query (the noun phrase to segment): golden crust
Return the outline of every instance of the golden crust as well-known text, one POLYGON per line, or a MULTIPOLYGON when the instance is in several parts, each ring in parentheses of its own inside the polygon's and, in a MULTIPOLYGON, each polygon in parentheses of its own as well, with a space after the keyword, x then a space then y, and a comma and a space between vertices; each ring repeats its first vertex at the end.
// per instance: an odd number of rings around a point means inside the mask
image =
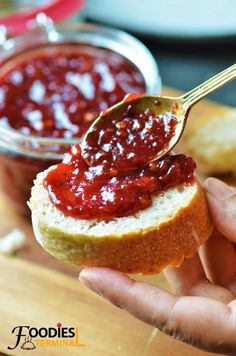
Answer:
POLYGON ((59 229, 53 229, 49 227, 32 214, 34 228, 36 235, 40 235, 39 240, 45 250, 58 258, 70 263, 82 266, 101 267, 109 267, 127 273, 142 273, 146 274, 157 273, 169 265, 177 266, 181 264, 184 258, 190 258, 195 254, 198 248, 210 235, 213 229, 209 215, 207 204, 203 190, 199 185, 196 193, 188 206, 180 208, 173 218, 150 229, 126 234, 119 238, 112 236, 97 239, 89 236, 78 234, 76 239, 74 235, 62 233, 59 229))

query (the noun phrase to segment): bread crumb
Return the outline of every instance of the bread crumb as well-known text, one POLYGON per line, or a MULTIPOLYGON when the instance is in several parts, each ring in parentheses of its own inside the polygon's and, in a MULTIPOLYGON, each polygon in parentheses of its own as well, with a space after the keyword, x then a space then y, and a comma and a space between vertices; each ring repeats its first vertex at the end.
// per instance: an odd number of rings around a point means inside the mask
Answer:
POLYGON ((10 255, 14 254, 14 252, 21 248, 24 244, 26 238, 25 233, 21 230, 17 228, 14 228, 10 233, 5 236, 0 238, 0 253, 10 255))

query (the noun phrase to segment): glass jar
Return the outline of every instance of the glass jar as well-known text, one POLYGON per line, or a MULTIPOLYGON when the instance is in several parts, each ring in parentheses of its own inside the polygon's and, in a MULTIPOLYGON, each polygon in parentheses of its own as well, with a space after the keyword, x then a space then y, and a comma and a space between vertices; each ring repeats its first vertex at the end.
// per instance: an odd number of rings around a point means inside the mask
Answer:
MULTIPOLYGON (((85 23, 71 24, 62 25, 54 27, 53 22, 41 14, 38 18, 38 25, 34 28, 22 35, 9 39, 4 39, 3 32, 1 37, 0 66, 0 78, 9 71, 9 68, 13 68, 27 50, 43 45, 51 43, 58 44, 65 43, 86 44, 101 48, 108 49, 119 54, 133 64, 142 75, 144 79, 147 93, 159 93, 161 88, 161 82, 156 62, 147 48, 139 41, 132 36, 122 31, 111 28, 85 23)), ((36 174, 61 160, 64 152, 73 144, 81 140, 77 138, 67 139, 33 136, 24 134, 14 129, 0 125, 0 189, 11 201, 14 207, 19 211, 25 214, 29 214, 29 210, 26 203, 29 198, 33 180, 36 176, 36 174)))

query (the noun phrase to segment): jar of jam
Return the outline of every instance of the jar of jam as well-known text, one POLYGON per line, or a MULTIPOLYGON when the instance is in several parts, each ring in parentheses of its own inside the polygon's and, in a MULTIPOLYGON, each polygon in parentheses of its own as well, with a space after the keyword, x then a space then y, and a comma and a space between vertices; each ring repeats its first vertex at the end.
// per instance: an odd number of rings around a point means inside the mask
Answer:
POLYGON ((130 92, 143 93, 159 93, 161 84, 157 66, 149 50, 139 41, 129 34, 115 29, 84 23, 62 25, 55 27, 52 21, 41 13, 37 18, 36 26, 22 35, 8 39, 4 39, 3 32, 1 37, 0 65, 0 189, 11 201, 14 208, 25 214, 29 213, 27 205, 33 180, 37 173, 60 161, 66 151, 70 149, 71 145, 81 142, 85 132, 101 111, 123 99, 124 95, 130 92))

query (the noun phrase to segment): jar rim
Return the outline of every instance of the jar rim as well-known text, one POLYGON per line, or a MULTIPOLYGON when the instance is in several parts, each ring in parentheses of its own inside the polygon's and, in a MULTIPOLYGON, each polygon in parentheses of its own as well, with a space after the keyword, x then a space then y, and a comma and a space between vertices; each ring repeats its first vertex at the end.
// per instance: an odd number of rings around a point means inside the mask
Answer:
MULTIPOLYGON (((47 37, 45 41, 39 44, 45 45, 50 44, 65 43, 70 40, 62 35, 64 31, 76 31, 77 34, 87 33, 94 36, 94 38, 86 41, 73 39, 74 42, 93 45, 102 48, 109 49, 121 55, 131 62, 140 72, 144 79, 146 87, 146 93, 151 94, 160 92, 161 86, 161 79, 159 73, 158 66, 152 54, 144 44, 133 36, 124 31, 110 27, 87 23, 78 23, 76 24, 64 24, 53 27, 53 33, 47 33, 47 37), (130 49, 129 55, 116 50, 112 45, 117 40, 125 47, 130 49), (142 67, 136 62, 129 57, 132 50, 134 54, 133 58, 137 59, 135 55, 139 51, 139 57, 145 65, 142 67), (106 37, 108 41, 105 46, 106 37), (145 74, 143 68, 145 67, 146 69, 145 74)), ((58 146, 69 146, 81 143, 82 138, 58 138, 44 137, 33 135, 26 135, 12 128, 4 127, 0 125, 0 149, 16 154, 41 159, 62 159, 63 153, 58 153, 53 150, 53 145, 58 146), (47 151, 44 150, 47 146, 47 151)), ((11 51, 14 42, 25 36, 24 34, 15 38, 11 38, 5 42, 3 48, 7 48, 7 43, 9 40, 11 51)), ((1 70, 4 70, 4 65, 9 63, 13 58, 17 58, 19 54, 12 54, 4 60, 1 70)), ((28 50, 36 46, 30 46, 25 49, 28 50)), ((39 29, 33 29, 32 33, 39 29)), ((30 31, 26 32, 28 36, 30 31)))

